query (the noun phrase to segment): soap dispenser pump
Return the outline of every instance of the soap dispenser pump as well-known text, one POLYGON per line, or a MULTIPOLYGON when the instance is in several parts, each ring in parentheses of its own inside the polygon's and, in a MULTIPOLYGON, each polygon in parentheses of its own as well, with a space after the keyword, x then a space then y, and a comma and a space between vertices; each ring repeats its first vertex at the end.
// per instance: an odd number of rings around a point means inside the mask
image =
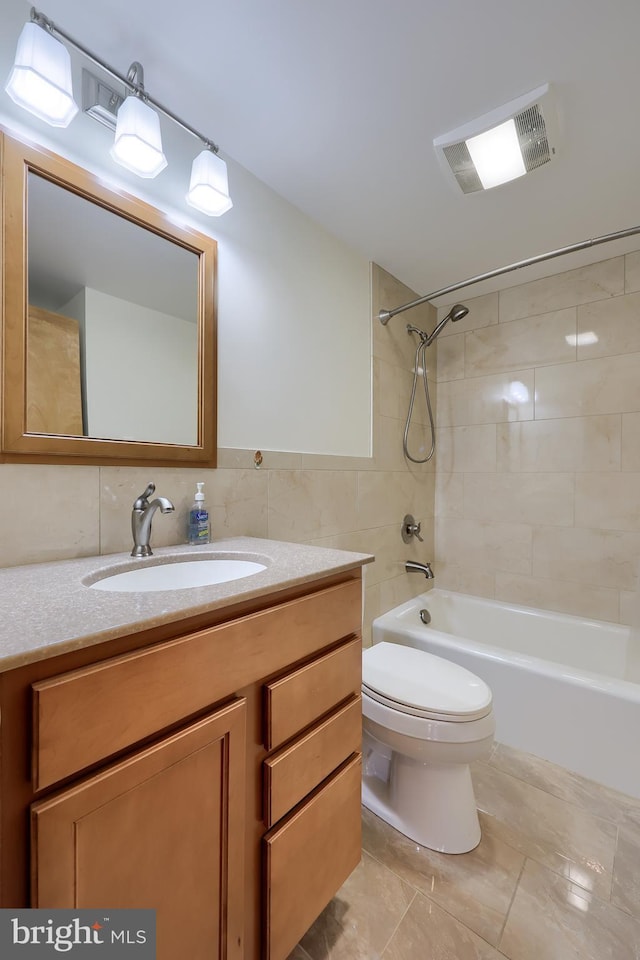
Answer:
POLYGON ((205 496, 203 490, 204 482, 197 482, 197 488, 194 498, 194 502, 189 513, 188 536, 188 542, 193 545, 210 543, 209 516, 205 501, 205 496))

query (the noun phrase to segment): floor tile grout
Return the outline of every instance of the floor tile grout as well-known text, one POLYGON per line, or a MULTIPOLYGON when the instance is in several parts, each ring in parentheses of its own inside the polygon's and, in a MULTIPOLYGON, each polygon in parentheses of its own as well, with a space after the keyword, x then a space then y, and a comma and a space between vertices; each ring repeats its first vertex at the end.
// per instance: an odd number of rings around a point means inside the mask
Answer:
POLYGON ((414 894, 390 936, 387 940, 384 947, 380 953, 380 957, 384 959, 384 954, 407 914, 411 906, 418 895, 418 891, 413 888, 414 894))
POLYGON ((529 858, 525 856, 510 900, 498 938, 497 937, 496 948, 499 950, 508 920, 521 880, 527 861, 529 858))

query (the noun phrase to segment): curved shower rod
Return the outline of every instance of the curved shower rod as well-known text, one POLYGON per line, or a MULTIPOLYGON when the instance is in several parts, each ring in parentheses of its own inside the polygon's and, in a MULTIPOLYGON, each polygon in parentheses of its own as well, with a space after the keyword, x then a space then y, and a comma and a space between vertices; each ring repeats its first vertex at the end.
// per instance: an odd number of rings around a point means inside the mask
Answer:
POLYGON ((640 233, 640 225, 634 227, 601 236, 557 249, 544 254, 534 256, 445 287, 391 310, 380 310, 378 318, 384 326, 393 316, 432 300, 438 297, 446 295, 482 281, 494 278, 513 271, 567 254, 579 251, 590 247, 635 235, 640 233))

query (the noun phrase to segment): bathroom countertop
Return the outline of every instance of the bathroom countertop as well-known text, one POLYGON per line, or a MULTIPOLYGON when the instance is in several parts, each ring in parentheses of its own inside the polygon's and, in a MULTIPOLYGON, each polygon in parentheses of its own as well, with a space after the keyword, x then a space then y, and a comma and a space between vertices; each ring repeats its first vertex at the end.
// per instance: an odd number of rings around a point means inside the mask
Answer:
POLYGON ((0 672, 88 646, 225 607, 334 574, 354 569, 373 560, 370 555, 249 537, 219 539, 205 546, 182 545, 155 549, 151 559, 134 559, 127 553, 27 565, 0 569, 0 672), (119 572, 148 563, 168 562, 177 556, 194 559, 200 554, 210 553, 232 558, 255 560, 267 564, 265 570, 248 577, 220 584, 167 591, 117 593, 91 589, 89 585, 117 568, 119 572))

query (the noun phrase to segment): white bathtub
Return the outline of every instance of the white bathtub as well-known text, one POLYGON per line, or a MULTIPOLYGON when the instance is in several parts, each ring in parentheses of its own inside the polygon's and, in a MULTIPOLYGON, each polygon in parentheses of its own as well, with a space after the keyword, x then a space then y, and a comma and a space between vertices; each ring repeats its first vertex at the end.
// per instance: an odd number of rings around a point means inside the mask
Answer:
POLYGON ((561 765, 584 776, 640 798, 640 683, 630 681, 638 666, 630 653, 630 629, 626 627, 434 589, 384 614, 373 622, 373 642, 385 640, 416 647, 459 663, 486 681, 493 691, 497 740, 561 765), (426 608, 432 617, 429 627, 422 624, 418 612, 426 608))

